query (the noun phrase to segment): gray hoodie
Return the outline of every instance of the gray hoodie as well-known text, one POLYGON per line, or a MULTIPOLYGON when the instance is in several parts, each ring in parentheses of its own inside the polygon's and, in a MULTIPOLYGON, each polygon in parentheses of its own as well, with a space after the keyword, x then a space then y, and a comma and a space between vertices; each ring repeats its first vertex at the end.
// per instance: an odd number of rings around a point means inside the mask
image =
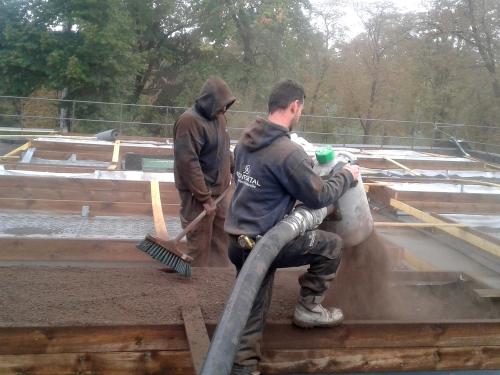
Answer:
POLYGON ((258 117, 255 122, 246 128, 235 150, 235 191, 226 218, 225 229, 229 234, 263 235, 285 216, 290 213, 297 201, 301 201, 308 207, 314 209, 322 208, 334 203, 354 182, 352 174, 346 170, 342 170, 331 177, 328 181, 324 181, 313 171, 311 160, 300 146, 291 141, 288 129, 258 117))

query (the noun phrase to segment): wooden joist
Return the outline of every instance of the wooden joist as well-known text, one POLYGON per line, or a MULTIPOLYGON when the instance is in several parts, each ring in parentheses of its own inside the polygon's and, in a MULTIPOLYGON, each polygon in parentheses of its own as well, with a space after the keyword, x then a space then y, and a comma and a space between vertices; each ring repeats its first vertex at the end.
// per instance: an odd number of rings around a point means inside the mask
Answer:
POLYGON ((448 227, 468 227, 464 224, 454 223, 416 223, 396 222, 374 222, 375 227, 386 228, 425 228, 448 227))
MULTIPOLYGON (((151 204, 145 203, 123 202, 116 201, 112 202, 83 200, 60 200, 38 199, 2 198, 0 198, 0 209, 15 210, 26 210, 42 212, 50 212, 78 214, 82 212, 82 206, 89 206, 91 216, 106 216, 135 215, 152 216, 151 204)), ((178 213, 179 209, 179 204, 165 204, 163 207, 164 213, 168 215, 174 215, 178 213)))
POLYGON ((422 211, 431 211, 435 213, 446 213, 453 214, 451 213, 470 214, 498 214, 500 211, 500 204, 488 203, 474 203, 466 202, 462 203, 450 202, 419 201, 413 200, 405 200, 405 203, 422 211))
POLYGON ((454 193, 436 192, 414 191, 400 191, 393 189, 389 186, 377 185, 369 185, 368 195, 370 199, 379 204, 389 207, 391 199, 403 201, 410 205, 423 210, 430 210, 437 213, 476 213, 481 214, 496 213, 500 212, 500 194, 494 194, 454 193))
MULTIPOLYGON (((433 170, 483 170, 483 163, 471 161, 452 160, 442 159, 440 160, 436 159, 432 160, 412 159, 397 159, 396 157, 391 159, 404 165, 404 166, 410 169, 433 170)), ((382 157, 378 158, 366 158, 360 157, 358 160, 358 164, 362 167, 373 169, 385 169, 383 170, 394 168, 394 164, 382 157)))
POLYGON ((120 375, 168 374, 173 375, 194 375, 189 351, 146 351, 144 352, 123 352, 89 353, 85 352, 77 353, 22 355, 11 356, 7 355, 0 355, 0 375, 18 375, 22 374, 39 375, 95 374, 120 375))
POLYGON ((116 140, 114 143, 113 150, 112 158, 110 166, 108 166, 108 170, 116 170, 119 164, 120 158, 120 140, 116 140))
MULTIPOLYGON (((366 372, 383 371, 469 369, 495 369, 500 367, 500 321, 427 323, 361 322, 348 321, 341 326, 317 331, 298 329, 289 324, 270 323, 265 328, 263 350, 265 356, 260 369, 270 374, 317 373, 352 371, 366 372)), ((142 374, 147 373, 194 374, 188 338, 182 326, 178 325, 166 326, 145 326, 65 327, 50 328, 40 327, 12 328, 0 328, 0 374, 18 374, 29 370, 30 374, 58 374, 95 372, 106 374, 142 374)), ((215 327, 211 324, 209 331, 213 332, 215 327)))
POLYGON ((313 373, 364 372, 395 371, 442 370, 460 370, 496 369, 500 368, 500 347, 478 346, 463 346, 465 347, 429 348, 417 348, 360 349, 355 351, 344 349, 333 349, 311 350, 307 352, 307 356, 295 350, 276 350, 264 352, 264 361, 259 368, 267 374, 294 373, 313 373))
POLYGON ((72 166, 68 166, 45 164, 38 163, 34 164, 25 164, 13 163, 11 160, 7 163, 3 163, 4 169, 9 170, 15 170, 38 171, 48 172, 67 173, 92 173, 96 170, 102 170, 107 168, 101 167, 90 167, 72 166))
POLYGON ((92 161, 109 162, 113 155, 112 150, 106 151, 85 152, 81 152, 77 153, 73 151, 65 151, 43 150, 38 150, 38 148, 34 156, 39 159, 54 160, 66 160, 70 159, 74 155, 76 158, 76 160, 85 161, 92 161))
POLYGON ((383 159, 395 165, 400 168, 404 169, 405 170, 414 176, 420 176, 421 174, 414 171, 403 164, 389 157, 385 156, 384 155, 383 159))
POLYGON ((24 144, 9 152, 1 157, 4 158, 8 158, 14 156, 18 156, 18 154, 30 148, 31 146, 31 141, 29 141, 24 144))
MULTIPOLYGON (((78 154, 85 153, 91 154, 97 152, 107 152, 111 153, 114 145, 110 142, 107 144, 95 144, 71 142, 66 142, 48 141, 35 139, 32 142, 33 147, 35 147, 39 150, 43 150, 61 152, 69 152, 78 154)), ((121 141, 120 149, 120 153, 124 155, 129 152, 152 156, 160 156, 173 155, 173 147, 153 147, 146 145, 143 146, 139 144, 131 145, 129 142, 121 141)), ((166 144, 162 144, 156 143, 157 146, 166 146, 166 144)))
MULTIPOLYGON (((464 241, 480 249, 498 257, 500 257, 500 246, 463 229, 455 227, 447 227, 439 226, 438 229, 464 241)), ((418 219, 427 223, 432 223, 441 224, 445 222, 431 215, 426 213, 395 199, 391 199, 390 202, 391 207, 409 214, 418 219)))
POLYGON ((194 368, 197 374, 201 373, 202 366, 209 348, 210 342, 203 317, 200 307, 196 305, 183 306, 182 313, 186 335, 188 341, 194 368))
MULTIPOLYGON (((150 181, 139 181, 83 178, 75 177, 66 177, 52 176, 48 177, 42 176, 0 176, 0 187, 6 188, 17 189, 28 187, 33 189, 38 188, 66 190, 76 191, 89 190, 100 191, 104 190, 111 191, 124 191, 147 192, 149 195, 150 187, 150 181)), ((176 189, 173 182, 160 182, 160 191, 163 196, 169 194, 176 193, 176 189)))
POLYGON ((150 181, 151 199, 151 204, 153 220, 156 235, 165 240, 169 240, 169 237, 163 213, 162 204, 160 193, 159 185, 158 181, 150 181))

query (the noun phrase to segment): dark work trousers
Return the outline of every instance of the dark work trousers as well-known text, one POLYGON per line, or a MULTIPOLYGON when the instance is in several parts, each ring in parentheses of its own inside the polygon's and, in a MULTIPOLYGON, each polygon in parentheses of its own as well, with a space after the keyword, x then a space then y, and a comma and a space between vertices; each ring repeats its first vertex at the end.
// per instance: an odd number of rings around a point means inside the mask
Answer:
MULTIPOLYGON (((339 265, 341 257, 342 241, 337 234, 320 230, 309 231, 293 240, 283 247, 271 266, 258 292, 248 320, 242 335, 234 362, 239 365, 251 367, 256 367, 261 355, 260 349, 266 316, 271 300, 273 279, 276 269, 309 265, 308 270, 299 277, 300 290, 301 297, 321 297, 328 288, 339 265)), ((240 271, 250 252, 238 245, 236 236, 230 236, 229 253, 229 258, 236 267, 237 272, 240 271)))
MULTIPOLYGON (((227 256, 228 236, 224 229, 224 224, 226 213, 228 206, 228 195, 218 203, 215 212, 211 215, 206 215, 186 237, 187 241, 188 254, 194 258, 191 266, 200 267, 229 267, 229 261, 227 256)), ((204 210, 202 203, 196 200, 190 192, 182 191, 178 191, 181 201, 180 218, 183 229, 200 214, 204 210)), ((212 196, 213 200, 217 199, 217 196, 212 196)))

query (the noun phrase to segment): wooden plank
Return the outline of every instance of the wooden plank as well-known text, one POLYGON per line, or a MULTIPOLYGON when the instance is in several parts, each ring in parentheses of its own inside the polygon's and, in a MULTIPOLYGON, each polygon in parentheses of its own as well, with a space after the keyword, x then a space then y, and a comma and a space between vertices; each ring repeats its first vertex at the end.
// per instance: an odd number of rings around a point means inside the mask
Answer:
POLYGON ((182 309, 182 317, 183 317, 186 334, 188 341, 194 368, 197 374, 200 374, 204 361, 210 345, 210 342, 203 317, 200 307, 196 305, 197 306, 184 306, 182 309))
POLYGON ((414 171, 403 164, 389 157, 385 156, 383 156, 383 159, 388 161, 393 164, 407 171, 411 174, 415 176, 421 176, 421 174, 414 171))
POLYGON ((484 298, 490 298, 499 299, 500 297, 500 289, 474 289, 474 291, 479 297, 484 298))
POLYGON ((169 238, 168 232, 165 221, 162 208, 162 201, 161 201, 159 185, 158 181, 154 180, 150 182, 151 196, 151 204, 153 217, 153 221, 156 234, 160 239, 168 240, 169 238))
POLYGON ((8 158, 12 156, 15 156, 21 152, 26 150, 30 148, 32 143, 33 142, 29 141, 24 144, 11 151, 1 157, 3 157, 8 158))
POLYGON ((498 214, 500 211, 500 204, 484 203, 462 203, 458 204, 454 202, 431 202, 419 201, 405 200, 405 203, 420 210, 425 211, 431 211, 435 213, 451 213, 474 214, 498 214))
POLYGON ((35 157, 40 159, 53 160, 67 160, 73 155, 75 155, 77 160, 94 161, 109 162, 112 157, 112 151, 104 151, 84 152, 66 151, 44 150, 37 150, 35 153, 35 157))
POLYGON ((500 194, 493 194, 483 193, 479 194, 469 193, 447 192, 433 192, 411 191, 399 191, 395 190, 398 200, 405 201, 435 202, 443 203, 441 202, 467 203, 477 203, 500 204, 500 194))
POLYGON ((395 222, 374 222, 375 227, 388 228, 424 228, 447 227, 467 227, 467 224, 451 223, 417 223, 395 222))
POLYGON ((438 203, 444 203, 449 202, 458 203, 491 204, 500 205, 500 194, 490 194, 486 193, 482 194, 467 193, 449 192, 414 191, 399 191, 388 186, 371 185, 368 193, 369 197, 379 203, 389 206, 390 204, 390 199, 393 198, 402 201, 410 201, 438 203))
POLYGON ((105 170, 105 167, 94 167, 72 166, 64 166, 36 163, 38 164, 31 164, 27 165, 16 163, 9 162, 3 164, 5 170, 14 170, 37 171, 49 172, 68 173, 92 173, 96 170, 105 170))
POLYGON ((484 321, 452 322, 427 322, 407 322, 345 321, 342 325, 326 329, 314 330, 304 330, 288 324, 267 324, 264 333, 264 345, 267 350, 314 350, 344 348, 389 348, 438 347, 487 346, 496 346, 500 348, 500 320, 488 322, 484 321))
MULTIPOLYGON (((149 203, 152 199, 149 191, 140 192, 136 191, 122 191, 100 190, 81 190, 77 191, 73 190, 40 188, 25 187, 14 189, 4 187, 0 187, 0 197, 5 198, 34 199, 64 200, 85 201, 122 202, 149 203)), ((179 204, 180 202, 178 194, 171 192, 162 196, 162 204, 179 204)))
MULTIPOLYGON (((150 192, 150 181, 144 181, 119 180, 105 179, 96 179, 73 177, 63 177, 53 176, 49 177, 41 176, 0 176, 0 187, 16 189, 26 187, 35 188, 58 189, 73 190, 77 191, 86 190, 97 190, 129 191, 150 192)), ((160 187, 160 191, 162 195, 175 193, 178 194, 174 182, 161 182, 160 187)))
POLYGON ((70 374, 105 375, 135 375, 154 374, 187 375, 194 374, 190 358, 189 351, 147 351, 144 352, 85 353, 22 355, 11 356, 7 355, 0 356, 0 375, 18 375, 22 374, 37 375, 66 375, 70 374))
POLYGON ((437 267, 435 267, 428 262, 416 256, 407 250, 405 249, 401 255, 401 260, 404 262, 413 269, 419 271, 435 271, 437 267))
POLYGON ((351 350, 347 349, 298 351, 294 350, 265 350, 263 362, 259 369, 267 374, 296 373, 326 373, 349 372, 407 371, 430 370, 451 370, 496 369, 500 368, 500 347, 496 346, 492 347, 486 346, 476 347, 470 346, 455 348, 417 348, 363 349, 351 350))
MULTIPOLYGON (((463 228, 463 230, 467 232, 477 236, 491 242, 500 246, 500 238, 498 238, 492 235, 468 226, 463 228)), ((454 220, 446 217, 444 217, 436 213, 432 213, 432 216, 446 223, 456 223, 458 222, 454 220)))
MULTIPOLYGON (((495 256, 500 257, 500 246, 476 235, 466 231, 461 228, 449 227, 438 227, 438 229, 464 241, 495 256)), ((413 216, 418 219, 428 223, 444 223, 444 221, 438 219, 429 214, 426 213, 395 199, 391 199, 390 203, 393 208, 403 211, 413 216)))
MULTIPOLYGON (((19 210, 28 210, 36 212, 45 212, 72 213, 77 214, 82 212, 82 206, 89 206, 91 216, 103 216, 108 215, 112 216, 117 215, 144 215, 148 216, 152 215, 151 205, 146 203, 122 202, 107 202, 83 200, 79 201, 71 200, 28 199, 8 198, 0 198, 0 209, 19 210)), ((179 213, 179 204, 165 204, 162 211, 167 215, 174 215, 179 213)))
POLYGON ((120 140, 116 140, 114 143, 111 164, 108 168, 108 170, 113 170, 117 169, 119 161, 120 161, 120 140))
MULTIPOLYGON (((476 346, 491 346, 500 347, 500 321, 478 321, 439 323, 428 323, 360 321, 347 321, 340 326, 327 329, 305 330, 295 327, 289 323, 268 323, 264 332, 264 347, 268 350, 297 350, 312 351, 326 349, 405 348, 434 348, 476 346)), ((179 325, 151 325, 119 326, 32 327, 0 327, 0 354, 4 355, 123 351, 164 350, 186 350, 189 346, 184 326, 179 325)), ((206 331, 214 332, 215 324, 209 324, 206 331)))
MULTIPOLYGON (((75 154, 85 153, 89 154, 97 152, 112 152, 112 143, 106 144, 90 144, 71 142, 57 142, 33 140, 32 146, 40 150, 77 153, 75 154)), ((155 156, 169 156, 173 155, 173 147, 156 147, 154 144, 152 147, 137 145, 131 145, 130 142, 122 141, 120 146, 122 156, 130 152, 144 155, 155 156)), ((162 146, 166 146, 165 142, 162 146)), ((107 159, 109 162, 110 158, 107 159)))
POLYGON ((162 351, 173 350, 190 350, 183 325, 138 325, 136 326, 127 326, 53 327, 0 328, 0 355, 49 354, 90 352, 95 353, 158 350, 162 351))
MULTIPOLYGON (((392 158, 400 163, 404 163, 406 167, 413 169, 438 170, 483 170, 483 163, 462 161, 438 160, 413 160, 392 158)), ((360 157, 358 160, 358 164, 362 167, 373 169, 382 169, 384 170, 393 168, 393 164, 382 158, 366 158, 360 157)))

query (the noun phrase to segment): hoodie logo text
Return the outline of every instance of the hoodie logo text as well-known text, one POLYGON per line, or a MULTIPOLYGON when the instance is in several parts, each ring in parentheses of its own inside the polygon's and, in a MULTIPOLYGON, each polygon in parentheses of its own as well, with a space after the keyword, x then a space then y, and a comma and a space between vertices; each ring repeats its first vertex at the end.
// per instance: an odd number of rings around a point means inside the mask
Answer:
POLYGON ((239 171, 236 171, 236 175, 237 177, 238 183, 241 183, 249 187, 254 189, 261 186, 258 180, 251 176, 250 175, 251 168, 250 165, 245 165, 243 172, 239 171))

